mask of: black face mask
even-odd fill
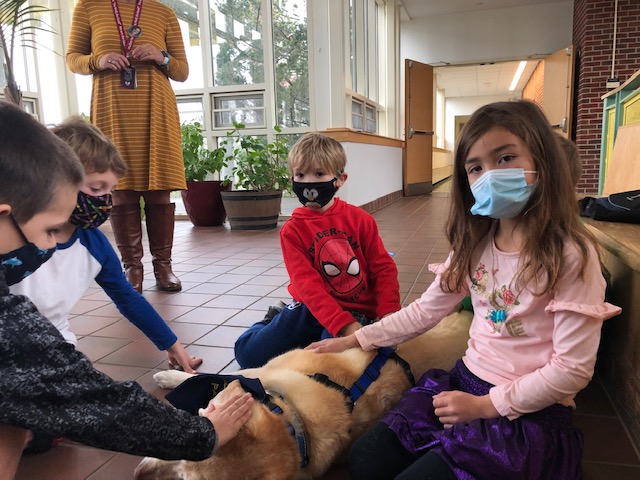
[[[0,264],[4,268],[7,285],[11,286],[18,283],[34,272],[44,263],[51,258],[56,249],[55,247],[50,249],[42,250],[34,244],[29,242],[12,215],[9,215],[17,230],[24,241],[25,245],[13,251],[4,254],[0,254]]]
[[[92,196],[80,191],[78,195],[76,206],[69,219],[70,223],[84,229],[95,229],[104,223],[108,218],[112,209],[112,194],[107,194],[100,196]]]
[[[293,181],[292,186],[293,192],[297,195],[299,200],[304,206],[314,208],[322,208],[330,202],[338,189],[339,188],[334,185],[338,178],[336,177],[331,180],[324,182],[316,182],[306,183]]]

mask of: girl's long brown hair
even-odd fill
[[[483,106],[474,113],[463,128],[456,148],[451,197],[451,206],[446,230],[453,252],[451,264],[442,277],[441,287],[446,291],[458,291],[462,289],[466,276],[471,277],[477,256],[489,237],[491,229],[498,221],[487,217],[471,215],[470,210],[475,201],[471,192],[464,166],[470,147],[492,128],[501,127],[520,138],[530,150],[538,173],[536,187],[519,220],[525,231],[526,241],[522,251],[519,270],[515,280],[518,289],[526,287],[538,296],[554,290],[563,266],[563,247],[566,242],[575,242],[582,258],[579,276],[583,276],[590,243],[596,245],[595,239],[580,220],[578,206],[568,160],[564,157],[554,133],[541,109],[533,102],[522,100],[510,102],[499,102]]]

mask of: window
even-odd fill
[[[364,100],[352,98],[351,103],[351,117],[352,123],[351,128],[369,133],[377,133],[377,117],[378,115],[376,106]]]
[[[375,107],[369,105],[365,105],[365,132],[375,133],[377,131],[376,126],[376,120],[377,112]]]
[[[233,123],[235,122],[244,124],[248,128],[265,126],[265,114],[264,97],[262,92],[257,93],[214,95],[213,102],[213,122],[214,128],[233,128]]]
[[[276,96],[276,123],[281,126],[290,127],[310,126],[308,55],[307,32],[307,8],[305,0],[273,0],[272,4],[275,88]]]
[[[181,97],[177,99],[177,104],[179,113],[180,123],[196,121],[203,125],[204,125],[203,105],[200,97]]]
[[[384,3],[380,0],[349,0],[349,30],[348,34],[349,50],[349,67],[346,73],[351,75],[347,82],[347,92],[352,94],[351,117],[352,129],[373,133],[378,133],[378,118],[381,107],[378,103],[382,97],[380,93],[381,81],[384,73],[380,67],[381,63],[380,59],[385,50],[383,37],[385,12]]]
[[[356,130],[363,130],[364,123],[363,104],[362,102],[356,100],[352,100],[352,128]]]
[[[171,82],[174,89],[202,88],[204,84],[204,74],[201,38],[199,20],[199,4],[198,0],[158,0],[172,8],[178,19],[182,34],[185,51],[189,67],[189,76],[185,82]],[[144,7],[142,13],[144,16]]]
[[[378,6],[376,0],[350,0],[349,7],[349,31],[351,84],[346,86],[361,95],[374,101],[378,101],[379,96],[377,79],[379,75],[379,57],[378,38],[380,34],[378,26],[382,20],[384,13],[383,9]]]
[[[263,12],[261,0],[212,0],[210,13],[211,31],[211,49],[213,61],[213,67],[214,85],[220,86],[262,84],[265,80],[264,63],[263,26]]]

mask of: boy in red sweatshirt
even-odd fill
[[[349,335],[364,324],[370,323],[400,309],[400,300],[397,268],[379,236],[377,225],[373,217],[360,208],[349,204],[334,196],[336,192],[346,181],[346,154],[341,144],[332,138],[315,133],[304,135],[292,148],[288,157],[288,165],[293,177],[293,189],[303,206],[296,209],[282,228],[280,236],[284,262],[290,277],[289,291],[294,301],[279,311],[269,308],[275,315],[253,325],[235,342],[235,358],[244,369],[262,366],[270,359],[292,349],[304,347],[324,337]]]

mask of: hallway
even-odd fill
[[[195,228],[186,220],[176,222],[174,257],[174,269],[183,282],[183,291],[174,295],[156,291],[149,255],[145,256],[145,295],[176,333],[191,354],[204,358],[202,372],[229,372],[238,369],[233,357],[233,343],[243,330],[263,317],[268,306],[276,300],[290,300],[287,288],[288,279],[280,251],[278,229],[266,231],[232,231],[223,227]],[[157,350],[136,328],[123,318],[99,287],[94,285],[74,310],[71,328],[79,337],[78,348],[90,358],[98,369],[118,380],[136,380],[148,391],[161,399],[165,392],[154,384],[152,374],[167,367],[166,354]],[[443,230],[448,211],[449,198],[445,184],[428,196],[406,197],[374,214],[385,246],[393,254],[398,268],[402,302],[405,306],[422,294],[434,277],[426,268],[429,263],[442,262],[449,251]],[[575,420],[585,434],[584,480],[628,480],[640,478],[640,460],[597,378],[578,396]],[[140,458],[86,447],[65,441],[47,453],[23,457],[16,480],[112,480],[129,479]],[[327,475],[325,479],[348,479],[342,468]],[[108,222],[103,231],[113,240]]]

